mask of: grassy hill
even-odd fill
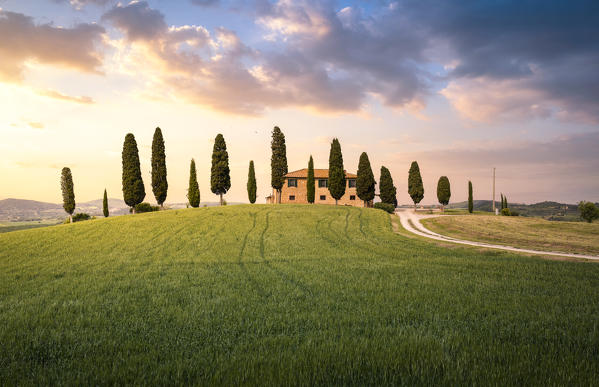
[[[425,219],[421,222],[429,229],[440,234],[463,239],[492,243],[523,248],[572,253],[599,255],[599,223],[575,222],[552,222],[547,220],[536,218],[497,216],[489,215],[481,216],[448,216]]]
[[[327,206],[247,205],[229,207],[189,209],[127,216],[0,234],[0,384],[124,384],[172,384],[190,382],[202,384],[412,384],[595,384],[599,369],[599,265],[591,263],[559,262],[512,255],[503,252],[444,247],[395,234],[389,216],[380,210]]]

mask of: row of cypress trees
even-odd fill
[[[141,172],[137,143],[133,134],[129,132],[125,137],[122,154],[122,185],[124,202],[135,212],[135,206],[143,201],[146,195]],[[165,146],[161,129],[157,127],[153,135],[151,164],[152,190],[158,204],[162,209],[167,196],[168,188]],[[220,204],[223,205],[223,196],[231,187],[230,172],[228,154],[225,140],[222,134],[218,134],[215,139],[212,156],[211,177],[211,191],[220,196]],[[281,203],[281,191],[288,172],[285,137],[279,127],[275,126],[272,133],[271,150],[271,185],[277,193],[277,202]],[[343,163],[343,157],[339,140],[334,138],[331,144],[329,159],[329,190],[336,203],[345,195],[346,181]],[[367,153],[363,151],[359,160],[356,183],[356,193],[366,206],[375,196],[375,180]],[[397,206],[397,191],[389,169],[382,165],[380,174],[379,193],[382,202]],[[72,220],[75,203],[72,175],[69,168],[62,168],[61,184],[63,195],[63,207]],[[418,164],[415,160],[410,167],[408,181],[408,192],[416,206],[424,197],[424,189]],[[200,195],[195,160],[191,159],[190,176],[187,196],[190,207],[198,207],[200,203]],[[444,206],[448,204],[451,195],[449,179],[443,175],[439,180],[437,190],[438,201]],[[257,187],[254,163],[252,159],[249,164],[247,190],[250,203],[255,203]],[[307,200],[310,204],[315,202],[314,162],[311,155],[308,163]],[[104,189],[103,206],[104,217],[109,215],[107,193]],[[472,185],[469,181],[469,212],[472,212]],[[505,199],[502,194],[502,208]]]

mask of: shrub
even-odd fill
[[[518,211],[513,209],[508,210],[510,211],[510,216],[518,216],[520,215]]]
[[[91,219],[91,216],[89,214],[85,213],[78,213],[73,216],[73,222],[75,222],[89,220]]]
[[[389,203],[378,202],[374,204],[374,208],[380,209],[385,211],[389,213],[394,213],[395,208],[394,205]]]
[[[157,211],[159,210],[159,206],[153,206],[147,202],[143,202],[138,204],[135,207],[135,213],[141,213]]]
[[[504,208],[502,209],[501,210],[501,215],[504,216],[511,216],[511,213],[509,208]]]

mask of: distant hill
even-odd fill
[[[579,220],[578,204],[569,204],[550,201],[538,202],[540,203],[530,204],[508,203],[510,209],[515,210],[522,216],[541,217],[550,220],[556,220],[575,221]],[[492,212],[492,200],[473,200],[473,206],[475,211],[483,211]],[[464,202],[452,203],[447,206],[449,208],[467,208],[468,203],[465,200]],[[496,206],[500,207],[500,201],[496,201]]]
[[[8,198],[0,201],[0,221],[33,221],[64,218],[66,215],[61,204],[42,202],[32,200]],[[84,212],[92,215],[97,216],[102,214],[102,199],[90,201],[89,202],[77,203],[75,213]],[[112,215],[120,215],[128,213],[128,209],[123,200],[110,198],[109,201],[109,210]]]
[[[8,198],[0,201],[0,221],[35,221],[53,219],[62,219],[67,217],[61,204],[42,202],[32,200]],[[99,199],[86,202],[77,203],[75,213],[85,212],[93,216],[101,216],[103,207],[103,199]],[[109,211],[111,216],[129,214],[129,208],[122,199],[108,198]],[[186,208],[186,203],[167,203],[166,207],[174,209]],[[206,207],[218,206],[220,202],[207,202],[199,204],[201,207],[208,206]],[[231,202],[227,205],[242,204],[235,202]]]

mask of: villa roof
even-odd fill
[[[307,178],[308,171],[307,167],[299,170],[293,171],[286,174],[285,177],[290,178]],[[314,169],[314,175],[315,179],[319,179],[328,178],[329,174],[329,169]],[[353,179],[357,178],[357,175],[352,173],[345,172],[346,178]]]

